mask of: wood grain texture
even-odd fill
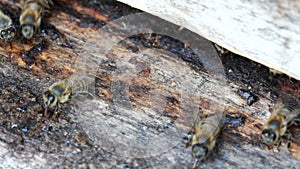
[[[149,35],[143,35],[135,37],[117,36],[114,31],[99,34],[99,30],[110,21],[139,11],[120,3],[108,1],[75,1],[55,0],[52,13],[43,23],[40,32],[33,39],[28,41],[19,36],[10,44],[0,45],[0,166],[6,168],[192,168],[194,160],[191,156],[191,149],[181,144],[182,137],[190,130],[196,113],[201,109],[208,113],[214,113],[214,109],[225,108],[226,124],[217,142],[217,146],[210,158],[199,164],[197,168],[280,168],[296,168],[300,165],[299,156],[299,126],[293,126],[292,130],[291,149],[286,149],[282,146],[280,151],[276,148],[270,150],[263,144],[260,136],[263,124],[270,114],[268,108],[272,107],[274,90],[279,94],[286,91],[294,98],[298,98],[300,91],[300,82],[291,80],[283,76],[276,77],[271,75],[266,67],[232,54],[219,57],[224,64],[225,82],[218,77],[209,73],[186,51],[188,44],[183,44],[169,37]],[[95,97],[82,100],[72,100],[62,105],[57,117],[51,117],[51,112],[44,117],[42,93],[54,82],[79,72],[84,72],[94,77],[96,85]],[[0,1],[2,6],[16,24],[21,5],[21,1]],[[249,107],[246,99],[239,96],[239,89],[252,91],[259,99]],[[218,56],[211,43],[203,38],[201,51],[211,56]],[[168,29],[179,27],[165,21]],[[118,42],[121,38],[124,41],[112,46],[108,42]],[[89,58],[94,62],[86,62]],[[106,51],[109,46],[110,52]],[[85,63],[89,63],[87,68]]]
[[[190,0],[179,1],[173,1],[169,0],[165,1],[156,0],[152,1],[142,0],[119,0],[119,1],[141,10],[160,17],[166,20],[186,28],[220,45],[233,52],[277,70],[297,79],[300,79],[300,70],[299,66],[300,60],[299,54],[300,50],[298,46],[300,42],[300,3],[294,0],[274,1],[229,0],[218,2]]]

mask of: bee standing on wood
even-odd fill
[[[1,38],[5,40],[7,42],[8,42],[12,41],[16,33],[16,30],[13,25],[12,22],[11,18],[6,15],[0,10],[0,28]]]
[[[94,94],[94,86],[95,78],[77,74],[76,74],[74,75],[73,75],[69,78],[56,82],[49,87],[48,90],[43,93],[43,97],[44,103],[45,113],[46,113],[48,109],[53,109],[54,107],[56,111],[60,106],[60,104],[64,103],[72,98],[77,96],[81,94],[85,94],[92,95]]]
[[[32,38],[38,31],[41,23],[42,18],[45,12],[50,9],[49,3],[52,4],[52,1],[48,0],[25,0],[23,7],[22,13],[19,19],[21,27],[21,31],[23,36],[28,39]]]
[[[223,112],[217,111],[215,114],[207,116],[206,118],[200,119],[200,116],[198,116],[196,121],[192,129],[191,134],[188,138],[188,142],[187,146],[192,146],[192,156],[198,159],[195,164],[196,166],[197,161],[200,161],[207,157],[208,155],[213,149],[215,147],[216,141],[225,123],[225,115]]]
[[[287,106],[281,103],[279,103],[275,105],[274,110],[268,120],[264,125],[264,128],[262,132],[262,137],[264,141],[267,145],[271,146],[277,143],[279,137],[284,135],[286,131],[289,124],[300,114],[299,110],[295,109],[295,107],[291,106]]]
[[[97,71],[96,70],[97,66],[94,62],[93,60],[89,59],[87,54],[83,52],[82,56],[78,56],[74,65],[75,67],[76,72],[68,78],[58,81],[52,84],[43,94],[43,98],[45,111],[44,113],[46,114],[48,109],[54,109],[56,112],[60,107],[60,105],[66,102],[71,99],[74,100],[80,101],[80,96],[86,97],[87,96],[94,96],[95,90],[95,76],[90,74],[92,74]]]

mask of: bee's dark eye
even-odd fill
[[[6,30],[2,30],[1,32],[1,36],[2,38],[7,34]]]
[[[51,95],[48,96],[48,97],[50,104],[53,104],[55,99],[55,96]]]
[[[54,104],[56,100],[55,96],[48,91],[45,92],[43,98],[44,96],[44,102],[46,107],[48,107]]]
[[[208,148],[205,146],[199,144],[195,144],[194,146],[193,144],[192,151],[192,155],[195,157],[200,159],[205,157],[208,153]]]
[[[273,132],[269,130],[265,130],[267,129],[263,130],[262,134],[269,138],[271,138],[274,142],[276,138],[276,134]]]

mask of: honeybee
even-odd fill
[[[50,8],[49,3],[52,4],[52,1],[48,0],[25,0],[22,13],[19,19],[19,20],[21,27],[21,31],[23,36],[28,39],[32,38],[36,33],[39,29],[41,22],[43,16],[45,12],[47,12]]]
[[[11,18],[6,15],[0,10],[0,26],[1,38],[5,40],[7,42],[8,42],[12,41],[16,33],[16,30],[13,25],[12,22]]]
[[[217,111],[216,113],[205,118],[201,119],[198,117],[195,124],[194,125],[192,131],[191,130],[192,135],[189,136],[189,141],[187,145],[187,146],[191,145],[192,147],[192,156],[196,158],[201,161],[203,159],[207,157],[208,155],[213,149],[215,147],[216,141],[225,123],[225,115],[223,112]]]
[[[286,131],[289,124],[300,114],[299,110],[296,110],[295,107],[289,106],[287,106],[282,103],[279,103],[275,105],[274,110],[268,120],[264,125],[264,128],[262,132],[262,137],[264,141],[267,145],[271,146],[277,143],[279,137],[284,135]]]
[[[44,103],[45,112],[43,113],[46,113],[48,109],[52,109],[55,108],[55,112],[60,106],[60,104],[62,104],[66,102],[72,98],[77,96],[80,95],[85,94],[92,95],[93,97],[94,91],[94,84],[95,78],[92,77],[77,74],[73,75],[69,78],[56,82],[49,87],[48,90],[43,93],[43,97]]]

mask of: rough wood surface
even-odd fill
[[[165,1],[155,0],[150,1],[146,0],[119,0],[119,1],[141,10],[145,11],[188,29],[236,53],[255,61],[284,73],[299,80],[300,78],[300,70],[299,66],[300,60],[299,54],[300,50],[298,46],[300,42],[300,3],[294,0],[274,1],[227,0],[218,2],[191,0],[177,1],[169,0]]]
[[[262,142],[260,137],[262,125],[270,114],[268,110],[273,104],[275,94],[290,93],[291,97],[299,100],[300,82],[283,76],[273,76],[266,67],[241,57],[231,54],[220,56],[224,67],[221,78],[218,67],[209,67],[204,63],[200,64],[198,59],[208,55],[210,58],[219,57],[210,42],[200,37],[198,39],[202,41],[198,49],[201,55],[192,55],[189,51],[189,42],[184,43],[163,35],[157,36],[148,34],[131,37],[116,35],[114,30],[136,27],[125,22],[113,24],[114,28],[100,33],[101,28],[120,16],[131,14],[138,11],[123,4],[109,1],[62,1],[57,0],[49,17],[42,25],[41,32],[30,41],[18,37],[10,44],[5,44],[0,47],[0,86],[1,90],[0,101],[0,166],[6,168],[191,168],[194,162],[190,148],[186,148],[181,144],[182,138],[190,129],[199,109],[209,113],[214,113],[215,109],[223,109],[226,114],[226,124],[217,143],[217,147],[211,157],[199,164],[197,168],[291,168],[298,168],[300,164],[299,144],[300,140],[299,127],[294,126],[289,130],[292,134],[291,147],[287,150],[282,145],[280,152],[276,147],[270,151]],[[62,105],[57,117],[49,112],[45,117],[41,95],[53,82],[70,76],[79,71],[95,78],[95,97],[88,97],[82,100],[73,100]],[[16,24],[20,9],[20,2],[0,1],[5,13],[9,13]],[[176,25],[155,19],[169,30],[181,30]],[[243,92],[258,97],[251,105],[246,103],[251,98],[239,97]],[[112,46],[121,39],[121,43]],[[154,17],[147,17],[151,22]],[[211,73],[216,70],[217,76]]]

